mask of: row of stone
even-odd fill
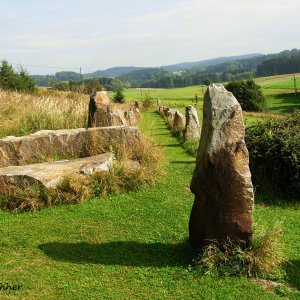
[[[42,130],[30,135],[19,137],[10,136],[0,139],[0,193],[9,193],[12,186],[18,186],[22,188],[29,185],[39,185],[47,188],[56,186],[64,176],[71,174],[78,174],[83,175],[95,173],[108,172],[113,163],[113,154],[108,151],[111,145],[118,145],[121,147],[136,147],[140,139],[140,132],[138,128],[131,126],[137,123],[140,118],[140,114],[137,103],[127,111],[116,110],[111,107],[108,95],[105,91],[97,93],[90,98],[89,110],[88,127],[95,127],[86,129],[85,128],[52,130]],[[63,160],[51,162],[36,163],[41,160],[62,159],[71,157],[71,160]]]
[[[160,115],[165,118],[166,121],[171,130],[175,134],[182,133],[184,141],[196,140],[200,140],[201,128],[199,123],[197,111],[194,107],[190,105],[185,108],[185,117],[176,109],[171,109],[167,106],[163,105],[158,102],[157,105],[157,110]]]
[[[119,109],[113,109],[111,105],[109,97],[106,91],[101,91],[96,93],[90,97],[89,109],[88,120],[88,127],[96,127],[119,126],[132,126],[136,125],[140,118],[141,117],[139,107],[137,101],[129,110],[123,111]]]

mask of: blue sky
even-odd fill
[[[300,48],[299,30],[300,26],[300,0],[294,0],[182,0],[126,0],[94,0],[76,1],[62,0],[42,1],[0,0],[0,34],[1,40],[0,59],[6,59],[11,63],[24,65],[33,74],[51,74],[60,70],[70,70],[79,71],[79,67],[83,67],[83,73],[115,66],[158,66],[187,61],[195,61],[209,58],[250,53],[274,53],[285,49]],[[44,66],[49,68],[38,68],[29,66]]]

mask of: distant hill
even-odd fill
[[[300,56],[300,50],[296,49],[282,51],[278,53],[264,55],[258,53],[209,59],[192,62],[186,62],[158,67],[136,67],[132,66],[122,67],[115,67],[104,70],[100,70],[90,73],[81,75],[86,81],[90,78],[101,78],[101,83],[105,84],[103,79],[121,81],[124,86],[139,87],[149,87],[168,88],[202,84],[209,81],[214,82],[222,82],[226,81],[250,78],[263,75],[273,75],[284,72],[293,72],[298,69],[298,58],[294,58]],[[80,81],[81,77],[80,74],[73,72],[63,72],[58,72],[54,75],[36,75],[31,77],[40,85],[48,85],[52,82],[69,81],[69,80]]]
[[[83,77],[86,78],[90,78],[113,77],[117,77],[130,72],[142,69],[146,69],[142,67],[138,67],[130,66],[128,67],[117,67],[109,68],[105,70],[99,70],[92,73],[83,74]]]
[[[256,54],[249,54],[236,56],[222,57],[204,60],[193,62],[186,62],[175,64],[163,66],[159,67],[165,70],[171,72],[184,71],[191,68],[201,66],[205,67],[210,66],[221,64],[226,62],[244,59],[247,59],[255,57],[264,56],[261,54],[254,53]],[[134,71],[138,71],[148,69],[156,69],[158,68],[140,67],[128,66],[130,67],[115,67],[103,70],[98,70],[92,73],[84,74],[83,75],[84,78],[101,77],[118,77],[130,73]]]
[[[205,67],[212,66],[225,63],[230,61],[234,61],[238,60],[247,59],[255,57],[263,56],[263,54],[253,53],[255,54],[249,54],[236,56],[222,57],[204,60],[193,62],[185,62],[166,66],[162,66],[164,69],[172,72],[179,71],[184,71],[191,68],[196,67]]]

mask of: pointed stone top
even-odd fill
[[[214,84],[210,84],[207,90],[206,95],[208,94],[210,96],[205,98],[210,98],[211,102],[212,102],[213,106],[217,106],[222,109],[222,107],[226,107],[227,108],[232,105],[236,105],[240,106],[239,102],[237,100],[232,93],[226,90],[223,84],[218,86]]]

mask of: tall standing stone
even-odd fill
[[[245,131],[241,106],[232,94],[226,91],[223,86],[218,87],[213,84],[209,86],[204,98],[203,116],[204,115],[202,131],[196,164],[191,184],[191,191],[195,194],[195,198],[190,217],[189,226],[189,237],[191,245],[197,248],[207,245],[213,240],[220,242],[230,239],[231,241],[244,247],[249,245],[252,235],[252,213],[254,200],[253,189],[249,167],[249,155],[244,141]]]
[[[106,91],[101,91],[96,93],[90,97],[89,107],[88,122],[88,127],[102,127],[111,126],[110,104],[109,96],[108,95]]]
[[[183,130],[185,127],[185,122],[184,117],[177,109],[174,116],[173,124],[173,128],[172,129],[173,133],[177,133],[183,131]]]
[[[193,106],[189,105],[188,107],[187,105],[185,112],[186,118],[186,122],[184,134],[184,139],[185,141],[192,140],[199,140],[200,138],[200,133],[201,131],[198,118],[197,111]]]

